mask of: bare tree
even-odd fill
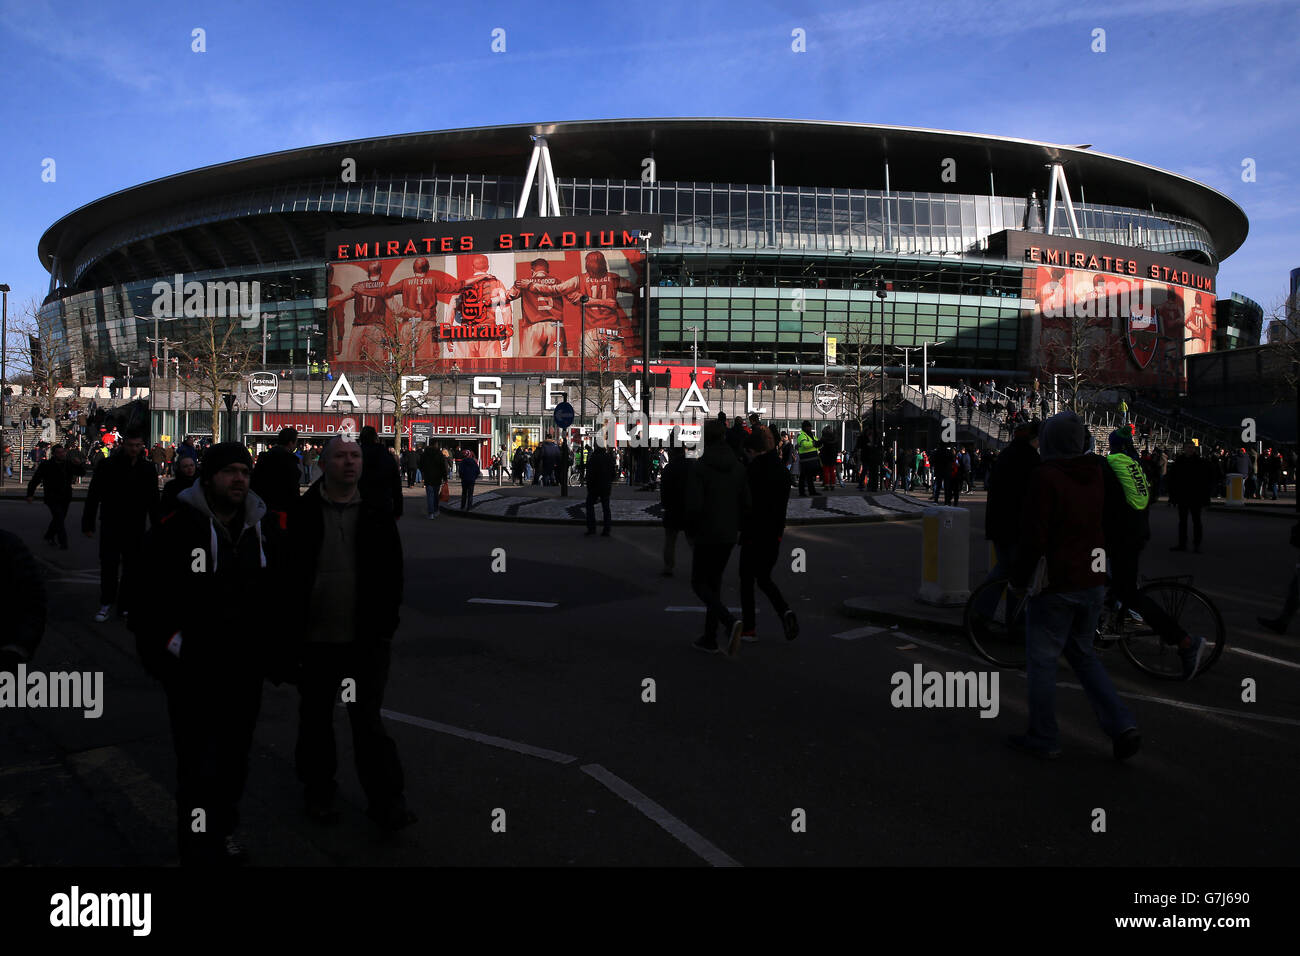
[[[836,351],[846,372],[840,377],[840,393],[842,410],[846,416],[859,422],[866,421],[868,411],[876,402],[879,392],[878,374],[868,370],[870,365],[879,362],[879,354],[871,345],[872,324],[862,318],[860,314],[850,313],[845,326],[845,336]]]
[[[7,383],[31,388],[37,404],[47,407],[51,416],[55,414],[57,390],[63,382],[71,378],[70,359],[59,335],[60,325],[56,310],[51,309],[42,315],[40,299],[32,297],[18,305],[8,324],[6,344]]]
[[[589,417],[595,419],[604,411],[613,412],[615,365],[621,365],[626,368],[627,359],[615,354],[618,339],[600,334],[592,337],[590,342],[584,339],[581,346],[584,352],[587,381],[586,395]]]
[[[173,347],[181,360],[181,368],[202,404],[210,410],[213,442],[222,441],[220,422],[223,397],[227,392],[238,393],[246,375],[260,365],[259,344],[242,335],[241,320],[238,315],[220,317],[211,311],[201,316],[184,319],[188,330]]]
[[[1082,413],[1084,404],[1082,397],[1087,390],[1100,386],[1121,387],[1130,383],[1114,380],[1116,368],[1125,368],[1122,342],[1112,333],[1110,317],[1083,315],[1072,309],[1072,314],[1066,318],[1064,327],[1044,328],[1041,352],[1043,357],[1042,376],[1048,380],[1054,372],[1069,379],[1070,389],[1066,406],[1076,413]]]
[[[1267,376],[1268,380],[1275,382],[1273,404],[1295,401],[1297,397],[1297,388],[1300,384],[1300,294],[1293,296],[1283,295],[1278,298],[1263,316],[1264,342],[1276,354],[1265,363],[1276,370],[1276,374]]]
[[[407,417],[417,412],[427,404],[427,395],[411,395],[409,378],[418,375],[432,377],[437,373],[438,359],[422,358],[420,354],[432,338],[432,323],[412,321],[396,321],[375,334],[374,338],[362,346],[361,363],[368,377],[376,387],[382,406],[391,406],[394,419],[394,451],[400,454],[404,423]]]

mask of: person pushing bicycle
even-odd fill
[[[1190,634],[1155,602],[1139,593],[1138,584],[1140,555],[1150,537],[1149,512],[1151,489],[1134,444],[1131,424],[1111,432],[1109,438],[1110,454],[1104,457],[1103,477],[1104,487],[1103,527],[1106,557],[1110,566],[1110,590],[1107,607],[1114,610],[1125,608],[1136,613],[1159,634],[1163,643],[1177,646],[1182,664],[1184,678],[1190,680],[1194,677],[1211,647],[1202,636]]]

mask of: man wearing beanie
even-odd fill
[[[249,489],[252,460],[246,448],[237,441],[211,445],[203,459],[198,482],[177,495],[177,508],[150,531],[139,567],[140,581],[128,592],[135,596],[129,619],[145,669],[164,684],[177,762],[177,830],[181,862],[185,865],[226,865],[243,862],[246,855],[234,836],[264,677],[287,678],[289,649],[278,637],[282,630],[262,625],[275,620],[279,609],[275,603],[285,593],[283,515],[268,511],[263,501]]]
[[[1121,700],[1092,646],[1105,592],[1106,574],[1098,556],[1103,555],[1104,463],[1087,453],[1091,437],[1080,418],[1066,410],[1043,423],[1039,434],[1041,465],[1031,473],[1021,519],[1021,537],[1011,583],[1018,591],[1036,586],[1026,609],[1028,733],[1008,738],[1009,745],[1043,758],[1060,755],[1060,736],[1055,711],[1056,672],[1062,652],[1075,672],[1104,731],[1112,740],[1115,759],[1125,759],[1137,752],[1141,744],[1135,720]]]

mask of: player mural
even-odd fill
[[[456,365],[462,372],[578,370],[581,363],[579,349],[585,347],[587,367],[626,371],[628,358],[642,356],[644,253],[636,249],[603,249],[540,250],[403,257],[331,263],[328,274],[327,358],[332,369],[361,370],[385,337],[410,328],[404,323],[415,323],[420,332],[415,372]]]
[[[1032,367],[1061,372],[1064,366],[1082,361],[1099,380],[1129,384],[1168,385],[1180,375],[1184,355],[1210,350],[1214,325],[1214,294],[1173,284],[1101,272],[1038,266],[1028,276],[1035,306],[1031,337]]]

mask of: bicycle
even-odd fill
[[[962,622],[969,641],[979,655],[998,667],[1023,669],[1026,662],[1025,610],[1028,600],[1028,592],[1013,592],[1004,581],[989,581],[978,586],[967,601]],[[1137,611],[1114,600],[1108,588],[1093,644],[1095,649],[1106,650],[1116,645],[1138,669],[1161,680],[1183,680],[1182,662],[1178,646],[1163,642],[1160,631]],[[1204,674],[1219,659],[1226,643],[1226,630],[1220,613],[1208,596],[1188,584],[1191,575],[1145,579],[1137,593],[1163,611],[1184,632],[1202,637],[1211,645],[1194,677]],[[994,603],[988,595],[993,589],[998,593],[991,615],[980,610],[984,601]]]

